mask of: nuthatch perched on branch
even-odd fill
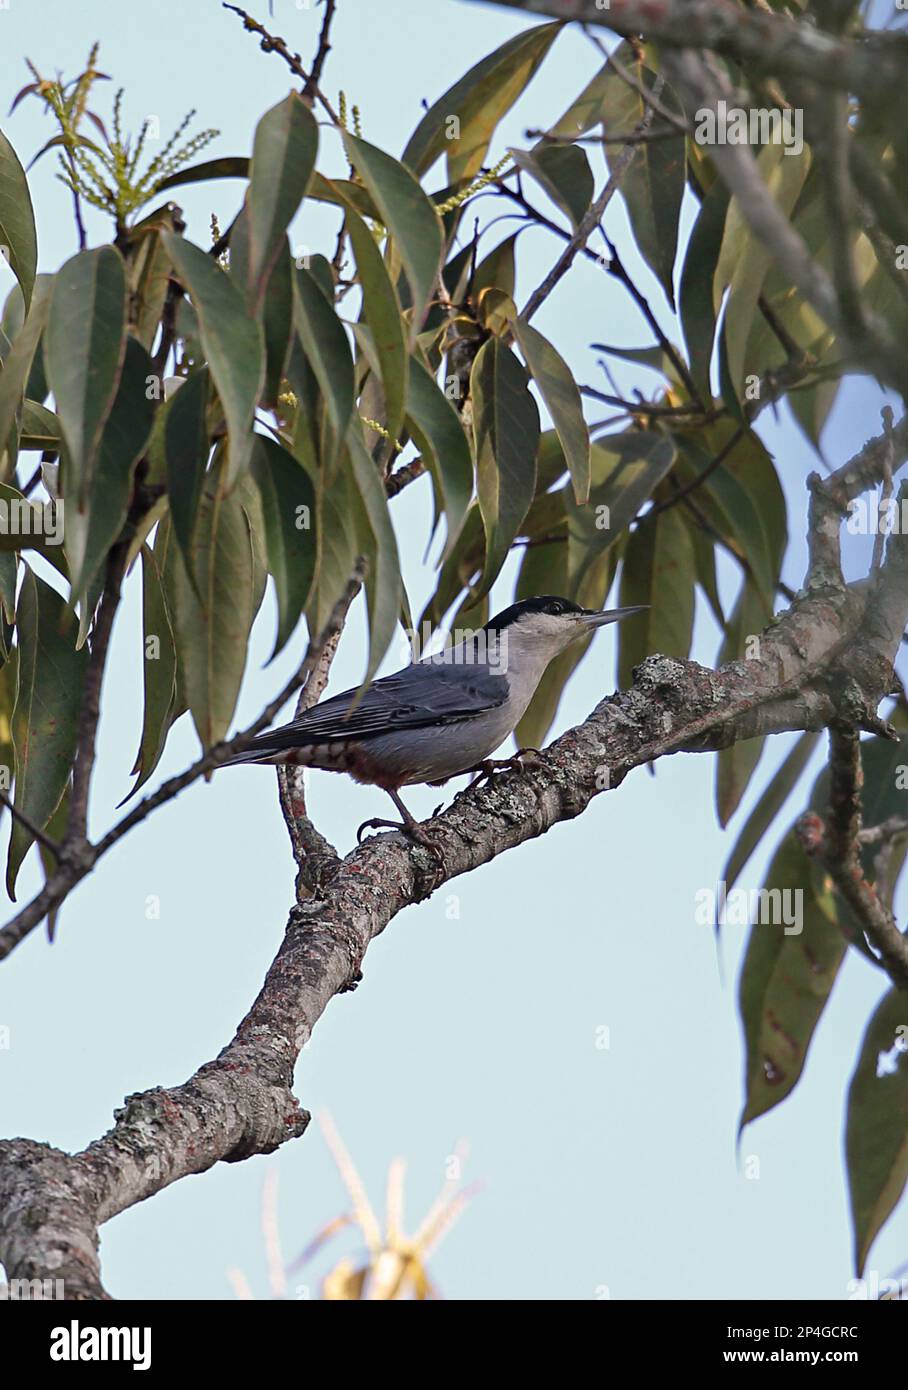
[[[288,764],[349,773],[357,782],[379,786],[390,794],[404,823],[377,820],[364,823],[402,829],[422,843],[416,822],[398,795],[400,787],[420,783],[441,784],[453,776],[474,771],[489,775],[489,755],[516,729],[549,663],[572,643],[597,628],[644,610],[638,606],[591,612],[562,597],[542,596],[518,602],[499,614],[467,640],[373,682],[357,704],[354,689],[323,700],[291,723],[256,738],[250,748],[227,763]]]

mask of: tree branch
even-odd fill
[[[611,0],[606,8],[594,0],[495,0],[503,6],[566,21],[578,21],[607,28],[625,37],[643,36],[668,48],[704,48],[738,61],[755,74],[805,76],[825,85],[853,91],[870,101],[898,100],[908,74],[908,44],[901,33],[865,34],[859,42],[825,32],[812,23],[769,12],[762,8],[744,9],[729,0]]]

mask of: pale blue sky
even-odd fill
[[[742,1057],[734,987],[720,980],[711,930],[695,924],[695,894],[716,881],[737,830],[719,832],[713,812],[714,759],[683,756],[637,772],[583,815],[404,912],[368,951],[361,988],[331,1004],[297,1070],[297,1092],[306,1108],[330,1110],[378,1205],[392,1157],[408,1159],[408,1213],[414,1226],[434,1195],[459,1136],[471,1144],[464,1178],[485,1184],[431,1262],[436,1283],[448,1298],[613,1298],[845,1297],[851,1242],[841,1151],[843,1098],[865,1022],[885,983],[864,961],[850,958],[835,989],[795,1096],[745,1134],[741,1153],[759,1158],[760,1179],[745,1179],[735,1163]],[[236,768],[192,789],[121,844],[64,907],[54,947],[38,932],[0,968],[0,1021],[10,1027],[11,1049],[0,1053],[0,1129],[78,1148],[105,1130],[126,1093],[182,1081],[230,1037],[278,946],[292,892],[291,858],[270,769]],[[117,8],[92,0],[13,0],[0,14],[5,108],[27,75],[21,58],[72,74],[97,36],[111,83],[100,108],[124,84],[127,124],[158,114],[165,135],[190,107],[223,132],[209,154],[248,154],[256,118],[289,90],[289,72],[213,0]],[[232,1298],[226,1268],[240,1266],[259,1296],[268,1296],[259,1217],[263,1175],[272,1164],[279,1171],[281,1231],[288,1258],[347,1203],[322,1137],[316,1129],[273,1157],[218,1168],[180,1183],[102,1229],[104,1281],[115,1296]],[[449,0],[340,0],[324,85],[360,105],[365,136],[398,154],[428,101],[527,21],[511,12]],[[93,825],[100,832],[127,789],[142,716],[138,584],[130,582],[111,653],[115,676],[104,703]],[[646,343],[646,330],[617,285],[581,262],[539,313],[538,322],[586,381],[597,375],[590,342]],[[588,41],[566,32],[492,146],[493,158],[559,114],[597,64]],[[805,476],[817,462],[785,417],[760,428],[778,458],[790,501],[789,583],[801,582]],[[324,831],[346,849],[360,820],[386,811],[383,794],[316,774],[310,805]],[[53,270],[75,250],[68,198],[46,159],[33,175],[42,269]],[[297,660],[301,638],[266,672],[274,619],[269,600],[257,627],[238,722],[252,718]],[[878,400],[870,387],[854,384],[837,407],[825,436],[830,460],[840,461],[878,429]],[[422,556],[430,515],[425,482],[394,502],[413,604],[431,591]],[[579,720],[614,683],[613,636],[606,630],[568,689],[558,728]],[[242,193],[237,182],[181,191],[192,237],[204,246],[212,210],[226,226]],[[313,52],[321,12],[275,0],[272,24],[306,60]],[[560,251],[555,239],[533,230],[521,237],[520,302]],[[26,102],[2,126],[26,162],[50,133],[36,104]],[[616,198],[606,227],[668,326],[668,306],[627,243],[625,213]],[[902,1209],[877,1243],[870,1264],[884,1275],[906,1257],[908,1212]],[[365,657],[359,611],[334,666],[333,689],[359,680]],[[333,223],[307,207],[293,231],[301,242],[333,250]],[[167,776],[196,755],[195,736],[182,720],[159,770]],[[699,613],[695,656],[712,665],[719,641],[711,618]],[[731,928],[725,943],[725,980],[735,982],[744,934]],[[759,769],[761,788],[789,745],[780,738]],[[439,799],[430,788],[411,793],[412,807],[425,815]],[[326,134],[320,168],[338,168],[337,144]],[[757,887],[768,855],[759,853],[741,883]],[[88,214],[92,242],[108,236],[102,217]],[[145,920],[148,895],[160,897],[161,920]],[[20,880],[23,896],[38,880],[31,862]],[[627,390],[638,382],[632,369],[617,370]],[[325,1260],[298,1281],[314,1286]]]

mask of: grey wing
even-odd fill
[[[508,697],[508,680],[483,665],[455,665],[420,662],[374,682],[354,709],[355,688],[322,701],[295,721],[259,737],[236,761],[249,760],[308,744],[383,736],[402,729],[416,729],[465,720],[503,704]]]

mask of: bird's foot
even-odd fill
[[[367,829],[379,829],[386,828],[403,832],[407,832],[408,828],[405,822],[381,818],[373,817],[363,822],[359,827],[357,831],[357,843],[361,845],[363,834]]]
[[[476,786],[491,779],[500,771],[513,771],[525,775],[535,763],[539,762],[541,755],[539,750],[534,748],[521,748],[511,757],[503,759],[485,759],[473,768],[466,770],[478,774],[465,790],[470,791]]]
[[[442,847],[422,827],[414,818],[398,821],[381,818],[372,818],[362,823],[357,832],[357,842],[361,844],[363,832],[370,828],[387,828],[400,832],[412,842],[427,850],[435,861],[437,872],[433,877],[433,887],[436,882],[441,882],[447,871],[447,865]]]

